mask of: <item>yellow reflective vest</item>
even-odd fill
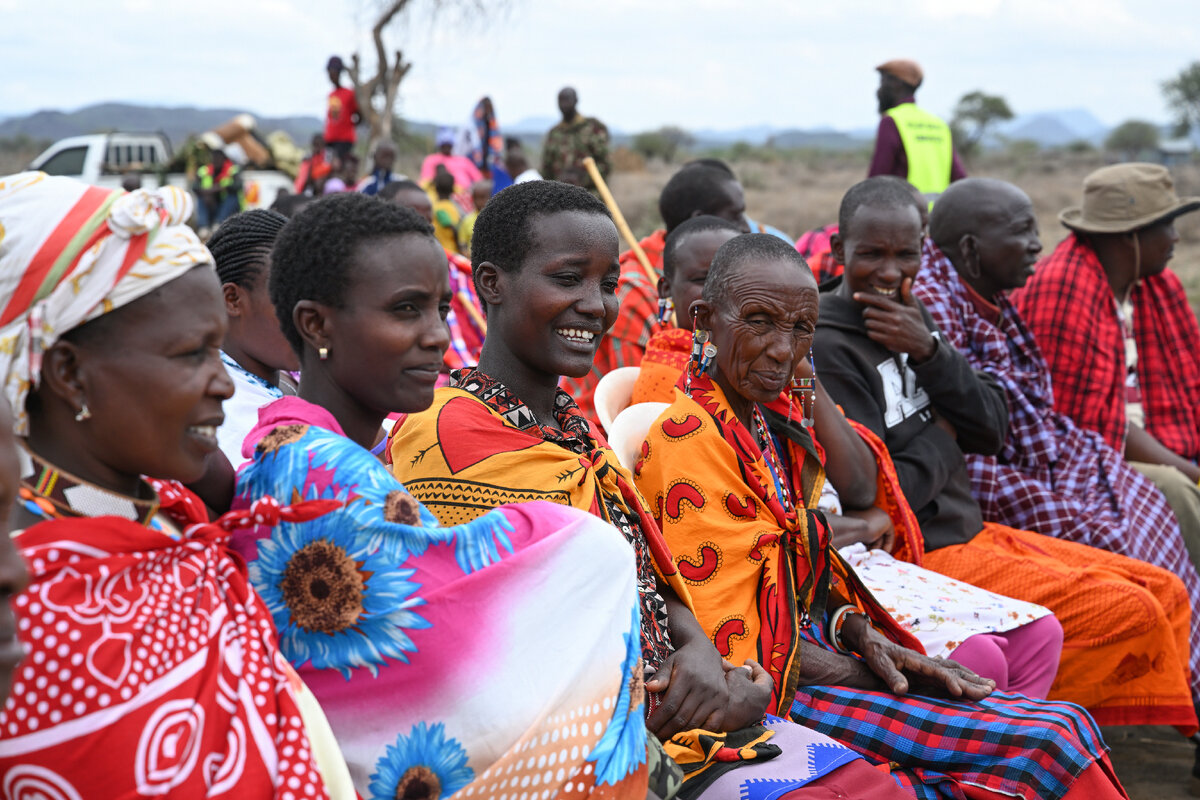
[[[890,109],[885,113],[895,121],[905,151],[908,167],[907,180],[923,194],[930,195],[940,194],[949,186],[953,157],[953,147],[949,126],[939,118],[920,109],[914,103],[904,103]]]

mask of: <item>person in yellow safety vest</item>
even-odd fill
[[[966,173],[952,143],[950,128],[943,120],[915,106],[915,92],[923,81],[923,72],[918,64],[911,60],[897,59],[879,65],[880,83],[877,95],[881,117],[868,176],[893,175],[906,180],[931,201],[954,181],[966,177]]]
[[[239,167],[229,159],[221,149],[215,147],[211,152],[211,163],[199,167],[193,187],[197,199],[196,208],[196,226],[199,231],[211,230],[241,209],[242,188]]]

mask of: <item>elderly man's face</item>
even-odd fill
[[[1014,187],[1014,191],[1004,198],[998,198],[994,212],[980,215],[975,240],[975,246],[981,278],[993,295],[1022,287],[1033,273],[1035,264],[1042,250],[1036,218],[1029,198]]]

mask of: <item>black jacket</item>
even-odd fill
[[[969,541],[984,527],[980,509],[971,492],[963,453],[998,454],[1007,433],[1008,411],[1003,390],[990,376],[973,369],[958,351],[941,338],[930,315],[922,308],[923,319],[938,341],[933,357],[921,364],[907,364],[907,355],[895,353],[868,338],[859,304],[836,293],[841,279],[822,285],[819,320],[814,343],[814,359],[819,380],[848,417],[868,427],[884,441],[894,461],[905,496],[915,512],[929,550]],[[934,410],[955,428],[957,440],[934,423]]]

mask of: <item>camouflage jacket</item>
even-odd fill
[[[609,134],[605,125],[597,119],[579,115],[570,123],[560,122],[549,131],[543,146],[541,175],[546,179],[579,184],[591,190],[595,188],[582,163],[587,156],[593,157],[602,176],[607,178],[611,170],[611,162],[609,150]]]

